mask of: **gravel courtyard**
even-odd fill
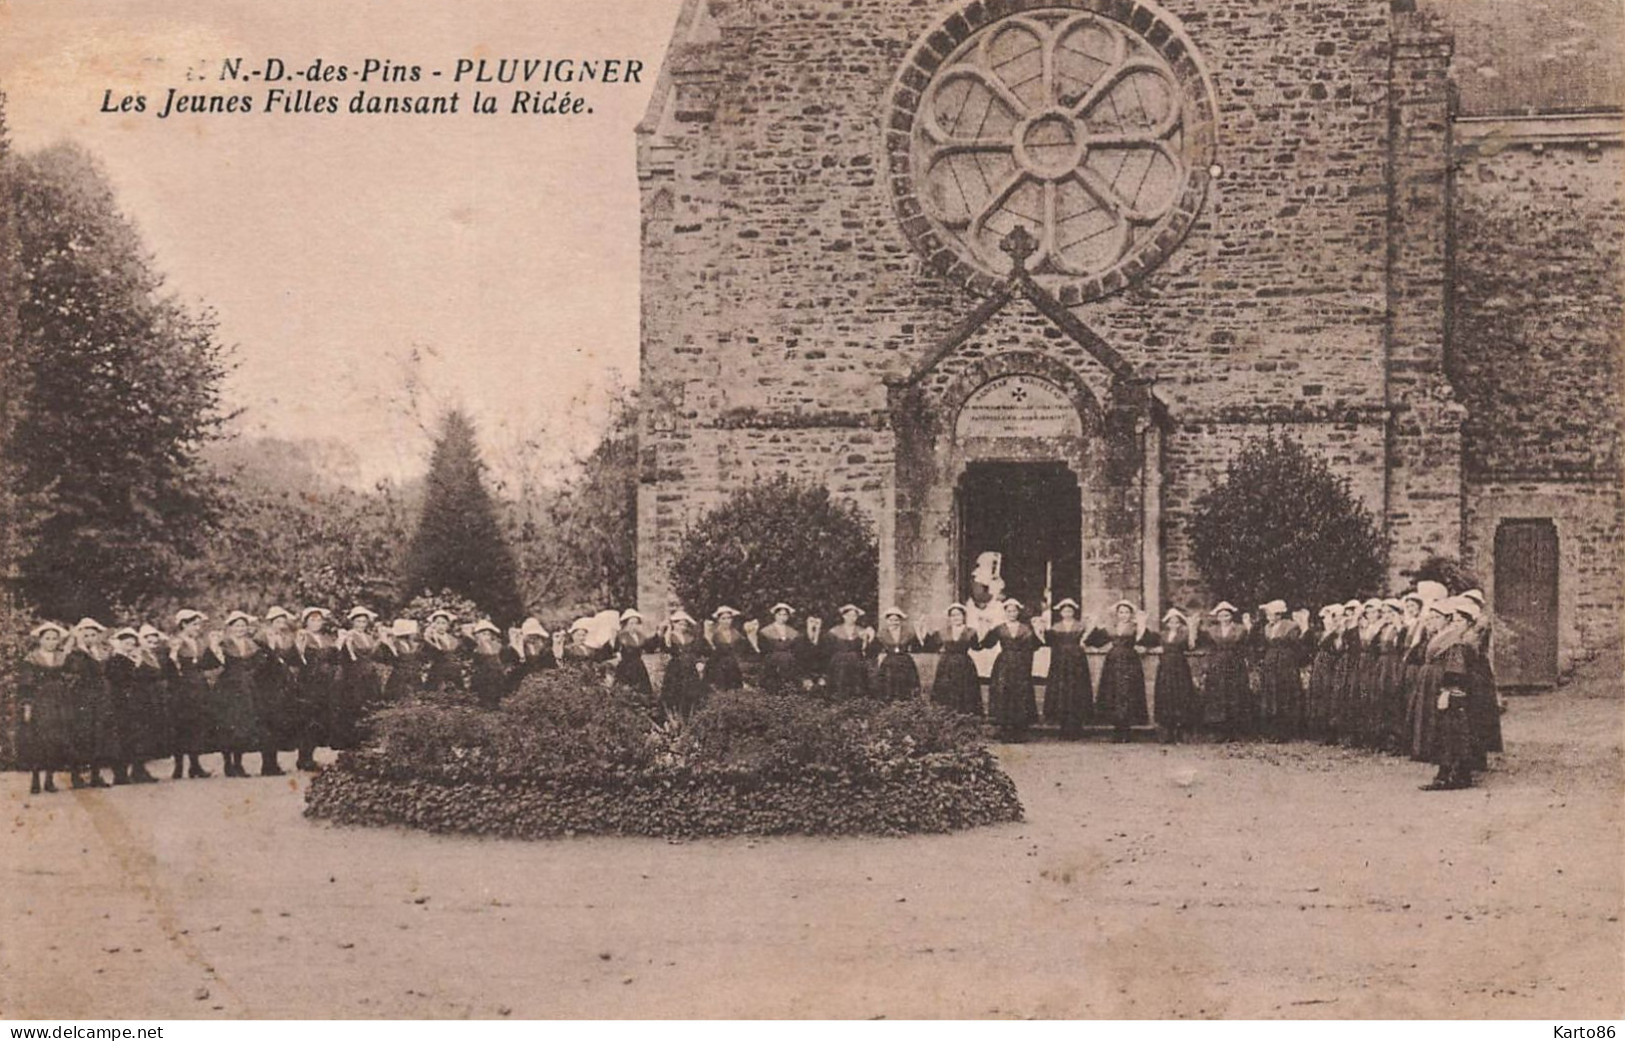
[[[998,749],[1027,806],[1027,823],[911,839],[702,841],[583,839],[527,844],[336,828],[302,819],[302,779],[209,780],[29,798],[24,775],[0,778],[0,1018],[373,1017],[1459,1017],[1618,1018],[1625,1009],[1623,701],[1616,667],[1541,697],[1514,699],[1505,723],[1509,751],[1477,791],[1419,793],[1432,771],[1417,764],[1315,746],[1032,744]]]

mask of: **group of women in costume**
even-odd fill
[[[1308,739],[1385,751],[1440,765],[1431,789],[1464,787],[1486,766],[1486,753],[1502,751],[1501,707],[1490,662],[1490,625],[1481,591],[1474,589],[1452,597],[1440,583],[1423,582],[1402,597],[1326,605],[1314,625],[1307,610],[1290,613],[1282,599],[1260,605],[1260,622],[1224,601],[1205,614],[1167,610],[1159,632],[1148,629],[1145,614],[1127,601],[1116,603],[1102,622],[1082,620],[1077,602],[1063,599],[1045,616],[1023,622],[1019,603],[1005,602],[1006,621],[968,644],[1002,647],[993,667],[988,714],[1001,729],[1018,740],[1039,717],[1031,659],[1042,645],[1052,650],[1043,699],[1043,718],[1073,737],[1089,724],[1110,726],[1119,741],[1134,727],[1154,720],[1164,741],[1173,742],[1204,731],[1225,740],[1256,735],[1279,741]],[[1150,714],[1141,652],[1160,646]],[[965,609],[957,604],[948,609],[946,634],[964,631]],[[1087,648],[1106,648],[1097,682],[1091,672]],[[981,703],[967,699],[962,706],[975,712]]]
[[[1031,617],[1015,599],[1002,602],[1003,622],[981,630],[966,605],[951,604],[938,627],[921,638],[900,608],[885,610],[878,626],[864,626],[862,609],[845,604],[837,624],[826,630],[815,615],[798,628],[791,605],[776,604],[769,624],[736,627],[740,612],[723,606],[703,628],[682,610],[646,639],[636,611],[622,616],[635,635],[622,641],[622,652],[666,649],[672,656],[660,697],[668,709],[686,713],[707,691],[743,685],[741,659],[759,655],[760,686],[775,691],[820,689],[833,698],[909,699],[923,694],[914,653],[937,654],[930,700],[967,714],[984,715],[983,693],[974,652],[996,649],[984,713],[1007,739],[1021,740],[1040,718],[1071,737],[1094,725],[1108,727],[1119,742],[1153,721],[1165,743],[1205,733],[1226,740],[1257,736],[1279,741],[1308,739],[1390,752],[1441,765],[1434,787],[1461,787],[1501,748],[1500,705],[1489,660],[1490,624],[1478,589],[1452,597],[1440,583],[1423,582],[1405,596],[1326,605],[1315,618],[1278,600],[1260,605],[1258,620],[1225,601],[1204,613],[1170,608],[1154,630],[1136,604],[1120,600],[1100,619],[1085,618],[1079,603],[1068,598]],[[621,653],[616,679],[650,690],[641,654]],[[1046,677],[1034,679],[1034,657],[1045,646],[1051,653]],[[1154,680],[1148,689],[1143,652],[1160,648]]]
[[[603,665],[607,680],[649,696],[662,715],[686,717],[712,692],[754,685],[772,693],[817,692],[834,699],[904,700],[924,696],[915,653],[937,655],[929,698],[953,710],[990,719],[1004,738],[1020,741],[1040,718],[1070,737],[1103,725],[1120,741],[1151,721],[1169,743],[1203,732],[1222,738],[1316,739],[1386,751],[1441,765],[1435,787],[1461,787],[1500,745],[1499,704],[1489,663],[1489,624],[1477,589],[1453,597],[1438,583],[1424,582],[1402,597],[1327,605],[1312,619],[1279,600],[1260,605],[1260,622],[1226,602],[1203,614],[1170,608],[1156,630],[1138,606],[1121,600],[1096,620],[1069,598],[1031,616],[1017,600],[1001,602],[1002,622],[979,629],[968,606],[955,603],[923,638],[899,608],[885,610],[878,625],[865,625],[863,609],[846,603],[828,629],[816,614],[798,623],[792,604],[774,604],[765,625],[723,605],[703,625],[681,609],[653,627],[635,609],[607,615],[612,637],[595,639],[590,618],[552,635],[533,617],[506,635],[488,619],[460,629],[449,611],[383,624],[365,606],[351,609],[342,626],[323,608],[273,609],[260,619],[236,611],[212,632],[198,611],[180,611],[168,635],[149,625],[112,632],[89,617],[72,628],[43,623],[19,671],[19,759],[32,773],[32,790],[55,791],[54,773],[67,772],[74,786],[137,783],[153,782],[147,762],[173,758],[173,778],[209,776],[198,756],[220,752],[226,776],[246,776],[243,753],[259,752],[261,774],[280,775],[279,752],[295,751],[297,769],[315,769],[316,747],[355,748],[372,709],[453,684],[493,708],[530,672],[565,664]],[[995,650],[986,706],[975,653]],[[1161,648],[1150,703],[1142,654]],[[1040,710],[1034,655],[1051,650]],[[644,660],[653,652],[667,657],[658,693]]]
[[[460,633],[450,612],[434,611],[423,626],[409,618],[382,625],[373,611],[357,605],[340,625],[326,609],[311,606],[297,614],[275,607],[259,619],[239,610],[226,617],[221,628],[208,631],[203,613],[182,609],[168,634],[149,624],[110,631],[95,619],[85,618],[71,629],[49,621],[32,630],[35,645],[19,665],[16,693],[17,760],[31,773],[31,792],[55,792],[55,773],[66,773],[75,788],[156,782],[147,765],[157,759],[173,760],[172,779],[210,777],[199,757],[219,753],[225,777],[247,777],[244,753],[258,752],[261,775],[283,775],[280,752],[295,752],[295,768],[314,771],[316,748],[352,749],[363,740],[366,716],[375,709],[451,683],[470,690],[485,703],[495,705],[527,670],[554,665],[559,646],[534,618],[503,643],[499,628],[485,620]]]

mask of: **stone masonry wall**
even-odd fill
[[[742,471],[723,457],[755,442],[723,428],[725,415],[863,416],[885,408],[884,374],[905,371],[973,309],[977,298],[924,273],[890,209],[881,118],[893,77],[917,37],[954,8],[902,0],[747,0],[715,9],[717,26],[706,42],[675,52],[673,104],[639,144],[645,215],[643,386],[648,406],[643,434],[645,499],[640,601],[647,611],[666,607],[661,563],[675,526],[717,500]],[[1282,409],[1313,423],[1333,423],[1353,408],[1364,416],[1386,404],[1389,120],[1393,17],[1387,0],[1314,5],[1274,0],[1173,0],[1164,6],[1184,23],[1211,74],[1219,112],[1218,177],[1185,243],[1137,285],[1073,312],[1155,383],[1174,424],[1267,423]],[[1176,533],[1191,498],[1185,483],[1172,479],[1163,514]],[[1171,468],[1189,470],[1197,439],[1181,435],[1165,451]],[[793,436],[831,444],[847,435],[802,428]],[[1165,560],[1171,575],[1187,570],[1174,537]],[[1380,487],[1383,460],[1377,455],[1359,483]]]
[[[1391,415],[1386,462],[1389,486],[1383,519],[1390,542],[1389,564],[1390,586],[1400,589],[1409,574],[1432,554],[1459,555],[1461,543],[1461,407],[1446,376],[1446,291],[1450,197],[1451,42],[1428,17],[1396,10],[1390,115],[1393,158],[1390,210],[1386,392]]]
[[[1468,408],[1464,435],[1467,478],[1466,557],[1474,563],[1494,604],[1495,532],[1501,519],[1552,518],[1559,541],[1559,665],[1566,670],[1577,661],[1620,650],[1622,593],[1625,588],[1620,487],[1622,313],[1625,309],[1625,210],[1621,189],[1625,152],[1616,138],[1550,137],[1539,146],[1516,135],[1548,130],[1557,124],[1511,120],[1495,136],[1481,137],[1458,151],[1454,215],[1451,374]]]
[[[1499,145],[1493,141],[1462,152],[1456,180],[1451,372],[1469,410],[1464,429],[1468,473],[1474,478],[1522,474],[1610,479],[1619,473],[1621,425],[1620,356],[1625,337],[1620,317],[1625,311],[1625,207],[1620,186],[1625,173],[1625,148],[1618,144],[1556,143],[1537,150],[1529,144]]]
[[[1582,660],[1621,653],[1621,613],[1625,606],[1625,572],[1622,568],[1621,545],[1625,535],[1618,484],[1517,480],[1472,483],[1467,492],[1465,560],[1481,578],[1489,604],[1495,605],[1494,547],[1497,527],[1502,519],[1552,518],[1558,539],[1558,661],[1563,672]]]

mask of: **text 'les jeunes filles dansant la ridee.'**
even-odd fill
[[[102,114],[149,114],[163,120],[184,116],[329,115],[591,115],[594,111],[588,92],[594,88],[636,86],[644,82],[645,66],[641,59],[620,57],[556,58],[458,58],[442,65],[401,62],[372,57],[353,64],[318,58],[302,66],[274,56],[253,64],[243,57],[227,57],[211,67],[187,68],[184,86],[168,86],[157,92],[104,87],[99,110]]]

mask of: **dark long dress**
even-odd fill
[[[623,627],[617,634],[615,644],[618,655],[613,675],[615,684],[632,689],[645,697],[653,697],[652,681],[644,660],[644,654],[654,651],[659,645],[659,634],[647,634],[639,627]]]
[[[1041,643],[1032,628],[1025,623],[1008,621],[989,630],[979,643],[981,649],[1001,648],[993,663],[990,680],[989,715],[992,721],[1000,727],[1023,731],[1038,718],[1033,671],[1033,658]]]
[[[1191,631],[1184,625],[1177,623],[1164,629],[1160,639],[1161,655],[1154,687],[1153,715],[1156,725],[1171,736],[1191,731],[1201,726],[1203,721],[1203,710],[1187,656]]]
[[[800,677],[803,683],[818,687],[826,682],[829,648],[825,640],[828,633],[820,629],[816,638],[809,633],[801,643],[797,645],[797,665]]]
[[[1360,708],[1358,742],[1361,746],[1375,748],[1380,746],[1383,727],[1384,695],[1382,680],[1383,627],[1361,627],[1361,652],[1356,681]]]
[[[1297,738],[1303,730],[1305,711],[1301,672],[1301,658],[1302,634],[1295,622],[1288,619],[1280,619],[1265,624],[1259,636],[1262,646],[1259,677],[1259,703],[1264,723],[1275,737],[1289,739]]]
[[[1314,637],[1314,654],[1311,662],[1306,701],[1306,731],[1308,736],[1319,739],[1331,734],[1336,710],[1336,685],[1340,659],[1342,654],[1340,627],[1329,631],[1321,631]]]
[[[1202,686],[1202,695],[1208,723],[1226,734],[1234,735],[1250,732],[1254,722],[1254,704],[1250,694],[1245,648],[1248,632],[1241,626],[1233,622],[1227,625],[1217,624],[1200,632],[1198,645],[1208,651]]]
[[[1479,727],[1475,725],[1472,707],[1473,691],[1482,667],[1477,661],[1478,636],[1470,629],[1462,629],[1424,669],[1438,669],[1439,689],[1456,692],[1448,700],[1448,707],[1439,710],[1436,701],[1432,708],[1434,740],[1430,761],[1440,766],[1442,778],[1456,785],[1470,785],[1472,771],[1483,767],[1484,751],[1479,742]]]
[[[791,693],[799,690],[805,653],[806,638],[802,632],[789,625],[775,622],[758,630],[758,641],[763,657],[761,680],[763,689],[770,693]]]
[[[439,635],[431,633],[426,635],[420,647],[425,663],[424,689],[430,693],[457,692],[464,690],[466,677],[467,655],[463,641],[451,634]]]
[[[1345,742],[1359,742],[1364,729],[1365,713],[1360,684],[1360,672],[1365,650],[1361,632],[1358,627],[1344,626],[1341,638],[1342,654],[1337,663],[1338,668],[1334,678],[1334,701],[1335,709],[1332,731],[1334,736]]]
[[[170,754],[200,754],[219,750],[223,747],[220,737],[224,707],[216,690],[211,687],[207,671],[211,666],[205,662],[206,649],[190,637],[176,636],[169,651],[171,681],[168,701]]]
[[[1057,724],[1064,736],[1077,736],[1094,718],[1094,693],[1088,658],[1082,642],[1091,634],[1086,626],[1076,621],[1063,621],[1047,629],[1042,638],[1044,645],[1049,647],[1051,654],[1045,688],[1043,716],[1046,722]]]
[[[496,709],[512,690],[511,681],[512,673],[511,660],[503,654],[503,648],[487,651],[476,646],[469,655],[469,687],[479,704],[486,709]]]
[[[1378,680],[1381,693],[1381,711],[1379,715],[1380,735],[1379,747],[1390,752],[1398,751],[1402,746],[1406,713],[1405,668],[1405,648],[1406,634],[1403,625],[1392,623],[1385,626],[1380,635]]]
[[[380,641],[370,633],[351,631],[340,653],[334,696],[329,706],[328,731],[330,746],[336,749],[351,749],[359,746],[363,735],[363,720],[382,698],[382,669],[376,652]]]
[[[826,631],[822,636],[826,657],[826,672],[829,694],[834,698],[842,700],[866,697],[868,693],[868,671],[866,665],[866,649],[860,630],[842,625]]]
[[[542,639],[535,637],[528,637],[523,642],[525,649],[524,666],[527,675],[539,671],[556,669],[559,664],[551,639]]]
[[[731,626],[717,627],[710,640],[711,650],[704,677],[707,686],[711,691],[738,690],[744,685],[743,672],[740,662],[741,658],[751,656],[754,651],[746,635]]]
[[[905,623],[895,633],[884,625],[875,637],[874,645],[882,655],[875,679],[874,696],[880,700],[901,701],[919,698],[921,684],[913,653],[923,646],[912,628]]]
[[[100,766],[113,764],[121,759],[117,721],[107,683],[104,659],[99,659],[81,647],[67,653],[65,665],[72,677],[72,717],[73,723],[72,762],[76,765]]]
[[[307,633],[299,645],[300,665],[293,699],[292,728],[295,746],[303,753],[328,743],[327,725],[329,718],[329,706],[339,678],[339,657],[342,652],[333,638],[325,634],[311,635]]]
[[[1426,762],[1438,762],[1439,750],[1439,714],[1435,706],[1444,679],[1447,654],[1460,643],[1464,627],[1456,623],[1452,623],[1436,631],[1427,642],[1412,699],[1418,710],[1412,722],[1415,727],[1411,736],[1410,752],[1413,759]]]
[[[1137,646],[1148,646],[1155,642],[1155,634],[1140,631],[1137,625],[1128,624],[1109,629],[1096,629],[1087,639],[1091,646],[1109,645],[1098,686],[1096,710],[1099,718],[1120,730],[1150,722],[1146,702],[1146,685],[1143,666]]]
[[[1430,727],[1423,717],[1432,708],[1422,703],[1422,674],[1428,645],[1433,634],[1421,619],[1407,630],[1404,660],[1404,679],[1406,711],[1400,751],[1414,760],[1423,761],[1421,753],[1424,733]]]
[[[930,699],[935,703],[966,714],[981,716],[983,712],[980,678],[976,666],[969,653],[978,643],[975,631],[966,625],[955,628],[947,628],[928,637],[926,650],[934,650],[939,654]]]
[[[60,653],[51,656],[37,650],[24,657],[18,669],[17,694],[19,709],[27,718],[19,716],[18,751],[21,765],[30,770],[62,770],[69,766],[73,750],[72,707],[74,675],[66,668],[66,656]]]
[[[265,666],[266,650],[256,642],[246,637],[240,642],[228,637],[222,643],[218,651],[211,649],[201,661],[208,667],[221,669],[215,687],[218,712],[215,744],[222,751],[239,753],[264,747],[258,725],[259,701],[257,685]]]
[[[703,637],[691,627],[681,626],[669,630],[663,642],[664,649],[669,656],[660,691],[660,706],[667,714],[685,718],[705,702],[706,686],[700,672],[700,664],[707,659],[709,649]]]
[[[1485,618],[1476,623],[1470,633],[1474,641],[1472,660],[1474,666],[1473,685],[1470,689],[1472,696],[1468,706],[1469,716],[1473,723],[1476,743],[1475,747],[1480,757],[1487,752],[1502,752],[1504,748],[1500,705],[1491,657],[1492,634],[1490,622]]]
[[[420,644],[409,650],[391,649],[382,651],[391,665],[383,690],[383,700],[390,705],[400,705],[421,693],[424,688],[424,679],[427,665]]]
[[[168,688],[173,666],[168,669],[157,656],[143,649],[135,659],[123,654],[112,654],[106,664],[109,688],[119,723],[122,761],[138,763],[172,754],[171,734],[167,719]]]
[[[260,660],[260,674],[255,681],[255,723],[262,752],[268,751],[274,756],[277,751],[296,747],[295,727],[293,722],[294,702],[300,662],[292,636],[284,634],[267,634],[263,646],[264,653]]]

